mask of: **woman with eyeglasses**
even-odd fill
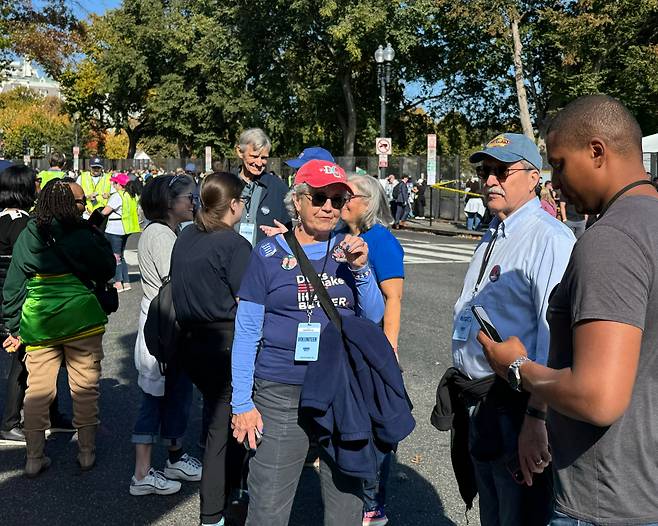
[[[139,194],[141,193],[141,183],[132,180],[124,173],[118,173],[110,178],[114,192],[110,196],[106,205],[101,213],[108,218],[105,234],[112,247],[117,263],[116,271],[114,279],[114,286],[119,293],[131,289],[127,264],[124,257],[125,248],[129,235],[140,231],[139,220],[137,211]]]
[[[404,252],[400,243],[388,228],[393,222],[386,194],[378,180],[368,175],[352,175],[348,180],[353,193],[341,212],[341,217],[351,233],[364,239],[370,248],[369,253],[369,263],[385,300],[383,323],[383,330],[393,349],[397,359],[404,279]],[[364,497],[363,526],[384,524],[387,519],[385,509],[385,488],[390,467],[391,457],[390,453],[380,457],[379,480],[364,481]]]
[[[193,224],[183,229],[173,249],[171,274],[172,296],[177,318],[183,334],[180,356],[182,366],[202,394],[209,418],[200,491],[201,495],[200,521],[202,525],[223,525],[228,495],[231,489],[238,489],[245,449],[230,439],[231,351],[238,300],[238,291],[250,257],[251,244],[233,228],[241,219],[244,206],[241,196],[245,183],[236,175],[217,171],[203,178],[200,193],[200,205]]]
[[[240,289],[232,356],[232,381],[233,437],[257,452],[251,460],[248,482],[250,500],[246,525],[287,525],[297,485],[309,446],[309,440],[298,409],[300,396],[308,362],[295,360],[297,335],[300,324],[318,323],[324,328],[329,322],[314,293],[306,282],[298,262],[283,236],[264,239],[254,248]],[[336,234],[334,230],[350,190],[345,173],[337,164],[313,159],[301,167],[285,200],[291,216],[295,218],[294,234],[311,264],[321,277],[333,302],[342,316],[361,316],[379,323],[383,313],[383,299],[368,264],[368,247],[364,240],[350,234]],[[362,481],[342,473],[328,456],[321,453],[320,476],[325,506],[325,525],[345,526],[362,524]]]
[[[138,246],[138,258],[143,294],[141,304],[134,358],[138,374],[138,384],[142,392],[142,399],[138,417],[132,436],[136,454],[134,475],[131,480],[130,493],[138,496],[151,494],[166,495],[178,492],[182,486],[178,480],[197,481],[201,479],[202,469],[199,461],[185,453],[182,447],[182,440],[186,430],[192,398],[192,383],[184,372],[172,364],[168,367],[166,376],[162,376],[157,360],[149,353],[144,338],[144,327],[151,301],[156,297],[163,282],[170,274],[170,261],[180,223],[193,220],[192,180],[185,176],[162,176],[151,180],[147,183],[141,196],[141,206],[144,214],[149,223],[141,234]],[[163,472],[153,469],[151,463],[153,444],[160,442],[168,447],[169,453]]]

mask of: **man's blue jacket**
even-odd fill
[[[319,359],[308,366],[300,399],[300,408],[305,417],[309,417],[320,444],[335,461],[342,472],[352,476],[373,480],[377,478],[378,466],[376,450],[387,452],[413,431],[415,422],[400,370],[393,351],[381,328],[369,320],[354,316],[342,317],[343,337],[333,323],[329,323],[321,334]]]

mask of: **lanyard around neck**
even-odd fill
[[[308,322],[311,323],[312,315],[314,309],[314,305],[317,298],[317,291],[313,287],[313,293],[312,297],[309,292],[310,302],[307,303],[307,307],[306,309],[308,318]],[[322,269],[320,275],[321,280],[325,272],[327,263],[329,256],[330,246],[332,237],[331,232],[327,241],[327,246],[323,264]],[[304,276],[307,284],[310,288],[312,286],[308,278]],[[303,252],[303,248],[300,243],[300,247]]]
[[[645,179],[641,179],[631,183],[624,187],[615,194],[608,202],[604,207],[597,218],[600,219],[615,202],[624,194],[634,188],[641,185],[654,185],[651,181]]]
[[[477,293],[490,259],[493,252],[494,247],[498,237],[498,228],[496,228],[487,246],[482,263],[480,267],[478,278],[474,289],[474,293]]]

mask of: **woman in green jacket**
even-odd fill
[[[78,460],[82,469],[90,469],[95,461],[95,438],[98,421],[98,385],[101,370],[102,340],[107,317],[92,291],[82,282],[105,283],[113,277],[116,263],[110,247],[101,232],[82,219],[72,191],[66,183],[57,179],[49,182],[41,191],[34,216],[17,239],[3,290],[3,312],[6,328],[11,334],[4,343],[5,348],[25,345],[28,382],[24,403],[24,429],[27,453],[26,475],[33,478],[50,465],[50,460],[44,456],[45,431],[49,426],[49,406],[56,393],[57,374],[63,357],[67,368],[74,414],[73,423],[78,432],[79,455]]]

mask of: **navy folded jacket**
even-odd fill
[[[342,317],[343,337],[333,323],[328,324],[321,334],[319,359],[308,366],[300,399],[300,409],[311,421],[320,444],[334,460],[341,471],[349,475],[371,480],[376,479],[378,468],[376,449],[386,453],[411,433],[415,426],[415,421],[411,413],[412,406],[406,392],[400,370],[392,349],[381,328],[369,320],[354,316]]]

